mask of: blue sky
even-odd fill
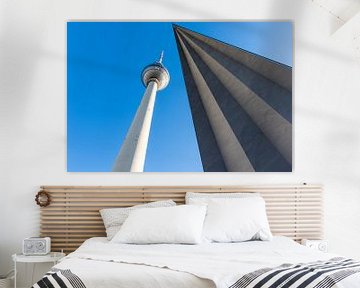
[[[140,78],[143,67],[157,60],[161,51],[165,51],[163,63],[170,72],[171,80],[167,88],[158,92],[155,107],[144,172],[192,172],[203,171],[181,69],[181,67],[171,22],[68,22],[67,28],[67,172],[105,172],[110,171],[145,90]],[[292,66],[292,22],[174,22],[177,24],[287,65]]]

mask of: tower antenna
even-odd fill
[[[164,50],[162,50],[160,56],[159,60],[157,61],[162,64],[162,62],[164,54]]]

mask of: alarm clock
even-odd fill
[[[303,239],[301,244],[309,248],[323,252],[327,252],[328,248],[328,244],[327,241],[323,240],[313,240]]]
[[[41,237],[30,237],[23,240],[23,247],[22,251],[24,255],[45,255],[49,253],[51,248],[51,238],[49,237],[39,238]]]

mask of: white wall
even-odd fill
[[[231,0],[218,2],[214,0],[189,1],[179,0],[110,0],[106,1],[4,0],[0,2],[0,108],[1,141],[0,226],[0,274],[7,271],[11,266],[10,255],[19,251],[23,237],[38,235],[39,208],[34,204],[34,196],[41,184],[135,185],[204,184],[298,183],[304,182],[325,184],[325,237],[329,240],[330,250],[347,256],[360,258],[360,180],[360,73],[359,54],[354,53],[350,42],[339,44],[331,34],[342,22],[310,1],[267,0]],[[65,58],[66,22],[70,19],[238,19],[293,19],[295,23],[295,36],[294,153],[295,161],[293,173],[218,173],[214,174],[172,173],[119,174],[103,173],[66,173],[65,157],[66,153],[66,73]]]

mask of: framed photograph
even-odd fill
[[[67,172],[292,172],[292,95],[293,23],[287,21],[267,22],[83,22],[72,21],[67,23]]]

